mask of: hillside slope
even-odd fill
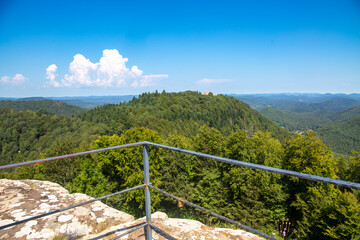
[[[358,106],[339,113],[338,112],[326,111],[304,112],[300,113],[275,109],[270,107],[261,110],[260,112],[267,118],[292,131],[300,131],[315,130],[327,145],[331,145],[333,150],[338,153],[347,154],[351,154],[352,150],[360,151],[360,140],[358,136],[360,135],[360,106]]]
[[[39,112],[23,111],[18,112],[8,108],[0,108],[0,165],[12,163],[16,161],[28,159],[38,159],[53,146],[58,150],[59,146],[54,145],[66,142],[74,149],[83,142],[91,142],[100,135],[107,133],[107,127],[102,124],[94,124],[82,121],[80,119],[67,117],[61,117],[54,115],[43,114]]]
[[[41,111],[51,113],[53,113],[59,116],[72,116],[87,111],[86,109],[59,101],[49,100],[44,99],[34,100],[29,100],[25,99],[20,101],[18,100],[14,101],[10,100],[4,100],[0,101],[0,108],[11,108],[16,111],[22,111],[29,110],[34,112]]]
[[[111,104],[95,108],[79,116],[83,120],[90,121],[96,123],[104,123],[112,129],[114,133],[120,133],[129,128],[141,126],[158,131],[162,136],[166,136],[170,133],[174,133],[189,136],[194,135],[201,126],[206,124],[219,130],[225,135],[229,134],[234,128],[239,127],[252,133],[257,130],[264,131],[271,131],[274,137],[281,139],[289,137],[290,133],[264,117],[258,112],[252,109],[246,104],[232,97],[220,95],[218,96],[207,96],[197,92],[186,91],[188,92],[170,93],[145,93],[127,103],[122,103],[117,105]]]
[[[250,94],[244,95],[234,94],[230,95],[250,105],[253,109],[260,110],[265,108],[270,107],[280,110],[284,110],[294,112],[304,112],[327,111],[340,112],[350,108],[355,107],[360,105],[360,94],[325,94],[311,93],[313,94],[305,93],[301,94],[301,93],[288,94],[284,93],[285,94]]]
[[[322,125],[326,123],[332,122],[332,120],[335,116],[336,113],[329,111],[324,111],[306,112],[300,113],[282,110],[275,109],[270,107],[263,109],[259,111],[267,118],[292,131],[306,131],[310,129],[316,129]]]
[[[358,107],[351,108],[342,112],[338,114],[337,120],[344,120],[349,119],[353,117],[360,116],[360,106],[356,106]]]
[[[342,120],[334,122],[335,123],[326,124],[316,130],[325,143],[331,145],[333,150],[339,153],[350,154],[354,150],[360,152],[360,115],[346,120]]]

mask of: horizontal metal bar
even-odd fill
[[[199,206],[190,202],[180,198],[176,196],[166,192],[165,191],[153,186],[154,185],[148,185],[149,187],[162,193],[181,202],[191,206],[209,214],[233,224],[248,231],[253,233],[264,237],[273,240],[279,240],[269,235],[252,228],[242,224],[234,220],[228,218],[216,213]]]
[[[36,160],[26,162],[0,166],[0,170],[4,169],[33,164],[61,159],[73,157],[95,153],[105,151],[123,148],[142,145],[146,144],[148,145],[162,148],[183,153],[197,156],[207,158],[226,163],[240,166],[272,172],[304,179],[314,181],[322,182],[356,189],[360,189],[360,183],[346,181],[324,177],[308,174],[282,169],[260,165],[227,158],[215,156],[211,155],[178,148],[168,146],[150,142],[145,141],[141,142],[133,143],[128,144],[105,148],[93,150],[77,153]]]
[[[135,228],[121,234],[111,239],[111,240],[118,239],[135,231],[147,226],[148,224],[149,223],[145,223]]]
[[[109,236],[122,231],[135,228],[137,227],[141,227],[140,228],[145,226],[146,225],[148,224],[145,222],[142,223],[140,223],[132,226],[126,227],[121,228],[107,233],[94,238],[88,239],[91,240],[97,240],[103,238],[107,236]],[[128,233],[127,231],[125,235],[129,234],[129,232]]]
[[[88,240],[93,240],[102,239],[102,238],[119,232],[127,229],[132,229],[130,230],[120,234],[110,240],[114,239],[118,239],[133,232],[142,228],[148,225],[145,221],[144,223],[140,223],[133,226],[122,228],[118,230],[113,231],[103,235],[93,238],[92,238]]]
[[[92,150],[83,152],[70,154],[59,156],[42,159],[29,161],[25,162],[12,164],[0,166],[0,170],[3,169],[5,169],[17,167],[21,166],[34,164],[51,161],[61,159],[69,158],[79,156],[96,153],[105,151],[123,148],[137,146],[145,144],[142,142],[136,142],[138,143],[133,143],[116,146],[105,148]]]
[[[150,227],[156,232],[167,239],[173,240],[177,240],[178,239],[174,237],[165,232],[151,223],[149,223]]]
[[[113,193],[108,195],[104,196],[94,199],[84,202],[70,206],[56,210],[43,214],[25,219],[12,223],[6,225],[0,226],[0,230],[3,229],[14,226],[18,224],[19,224],[33,220],[61,212],[77,207],[87,204],[104,199],[110,197],[120,194],[137,189],[143,187],[145,187],[145,184],[143,184],[141,185]]]
[[[308,174],[287,170],[271,167],[240,161],[222,157],[215,156],[207,154],[201,153],[196,152],[168,146],[160,144],[148,142],[142,142],[145,144],[166,149],[183,153],[211,159],[222,162],[235,165],[256,169],[277,173],[284,175],[292,176],[312,181],[317,181],[351,188],[360,189],[360,183],[351,182],[324,177]]]

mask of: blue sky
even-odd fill
[[[35,1],[0,0],[0,97],[116,95],[135,94],[154,90],[179,91],[187,90],[210,91],[217,93],[279,93],[283,92],[360,93],[360,1],[196,1]]]

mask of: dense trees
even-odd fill
[[[306,131],[310,129],[316,129],[324,124],[329,123],[333,121],[335,117],[335,113],[330,111],[326,111],[304,112],[300,113],[283,110],[275,109],[270,107],[266,107],[260,111],[265,117],[277,123],[281,126],[285,127],[291,131]]]
[[[268,107],[261,110],[260,112],[269,119],[273,120],[281,126],[285,127],[291,131],[298,131],[305,132],[311,129],[316,131],[326,144],[332,145],[332,150],[338,153],[349,155],[352,150],[356,150],[360,148],[360,141],[358,137],[360,133],[360,107],[356,107],[340,112],[327,111],[321,110],[310,112],[297,112],[281,110]]]
[[[38,112],[25,111],[17,112],[8,108],[0,109],[0,164],[2,165],[17,161],[33,160],[44,156],[49,149],[56,148],[53,144],[61,144],[65,141],[72,141],[72,148],[80,146],[82,143],[94,141],[98,136],[109,133],[109,128],[103,124],[95,124],[83,121],[77,118],[61,117],[54,115],[50,115]]]
[[[286,193],[281,183],[281,177],[280,175],[242,167],[235,167],[231,165],[227,165],[224,174],[226,185],[229,190],[229,197],[228,201],[231,208],[232,216],[237,219],[259,229],[261,228],[270,230],[276,223],[276,219],[282,219],[285,215],[285,207]],[[237,130],[227,138],[225,147],[226,157],[252,163],[275,167],[282,167],[282,160],[283,150],[279,141],[271,138],[269,133],[256,132],[252,137],[245,131]]]
[[[360,216],[360,210],[359,199],[347,190],[341,191],[333,185],[307,181],[291,177],[287,186],[290,196],[290,204],[289,208],[293,221],[296,222],[299,232],[303,238],[312,239],[322,239],[326,238],[339,239],[356,239],[360,237],[360,223],[358,220]],[[314,132],[310,131],[305,136],[299,135],[296,139],[289,140],[285,148],[285,154],[284,163],[288,169],[295,171],[332,178],[337,178],[337,174],[336,162],[328,147],[322,143],[321,139],[317,138]]]
[[[360,137],[359,139],[360,131],[360,115],[357,116],[346,120],[337,121],[333,123],[324,125],[317,129],[319,135],[323,140],[323,141],[332,146],[333,150],[337,152],[349,155],[351,154],[352,150],[360,150]]]
[[[70,190],[74,192],[83,192],[90,195],[99,196],[136,186],[144,183],[142,147],[138,146],[99,153],[87,158],[81,163],[80,170],[78,175],[69,186]],[[134,128],[127,131],[120,136],[116,135],[110,136],[103,136],[96,140],[93,145],[93,149],[103,148],[141,141],[149,141],[159,143],[163,142],[156,132],[143,128]],[[137,190],[128,193],[125,195],[114,198],[110,201],[112,205],[119,206],[124,210],[133,214],[139,217],[145,215],[142,210],[144,195],[142,190]],[[150,154],[149,152],[151,181],[155,185],[159,185],[161,181],[159,170],[162,165],[162,149],[150,147]],[[152,206],[157,207],[160,201],[158,194],[153,194],[152,199]]]
[[[62,117],[38,112],[16,112],[10,109],[1,109],[0,138],[1,160],[3,164],[15,161],[23,161],[136,142],[144,140],[248,162],[328,177],[359,182],[360,155],[356,152],[350,159],[336,159],[328,147],[312,131],[288,139],[289,133],[282,135],[282,129],[276,128],[237,100],[222,96],[206,96],[191,92],[172,94],[164,93],[145,94],[127,104],[109,105],[96,109],[77,118]],[[181,153],[150,147],[150,176],[152,184],[189,201],[268,233],[274,232],[279,221],[287,218],[292,224],[292,229],[296,229],[292,236],[304,239],[360,239],[360,192],[325,184],[307,181],[272,173],[222,163]],[[7,173],[6,177],[19,178],[31,178],[54,181],[66,187],[71,192],[81,192],[97,197],[141,184],[143,183],[143,170],[142,148],[138,146],[99,153],[81,157],[61,160],[18,168],[14,171]],[[229,226],[220,220],[189,207],[179,208],[173,200],[152,191],[152,209],[166,211],[171,217],[182,217],[198,219],[210,225]],[[139,217],[144,215],[143,204],[143,189],[106,199],[106,203]],[[276,129],[274,134],[266,130]]]
[[[127,103],[122,103],[118,105],[111,104],[95,108],[81,115],[81,119],[97,123],[105,123],[110,126],[113,132],[119,134],[129,128],[142,126],[157,131],[163,137],[167,137],[170,133],[183,135],[188,137],[194,136],[200,127],[205,124],[213,127],[226,135],[230,134],[235,125],[252,133],[256,131],[270,131],[276,138],[284,140],[290,136],[289,132],[279,127],[274,123],[268,120],[256,111],[252,110],[248,105],[231,97],[219,95],[220,96],[207,96],[197,92],[186,91],[188,92],[170,93],[145,93]]]

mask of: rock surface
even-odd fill
[[[49,216],[24,223],[6,229],[0,230],[0,239],[52,239],[57,235],[63,233],[74,233],[83,239],[87,239],[103,235],[111,231],[115,231],[144,222],[145,218],[134,220],[134,217],[130,215],[112,208],[98,201]],[[46,181],[28,180],[16,180],[0,179],[0,226],[68,206],[94,199],[84,194],[69,194],[67,190],[55,183]],[[222,240],[229,239],[257,240],[262,238],[242,230],[238,230],[219,228],[211,228],[197,221],[193,220],[169,218],[165,213],[157,212],[152,215],[152,223],[167,233],[178,239],[197,239],[201,240],[214,239]],[[137,240],[144,239],[144,232],[142,228],[120,238],[121,239],[132,239]],[[154,232],[152,236],[156,239],[166,239]],[[109,239],[117,236],[113,234],[103,239]],[[115,234],[120,234],[128,231],[126,230]]]
[[[152,215],[152,223],[159,228],[168,234],[178,239],[185,240],[231,240],[262,240],[263,238],[248,232],[241,230],[237,230],[221,228],[212,228],[205,225],[198,221],[185,219],[169,218],[165,213],[157,212]],[[114,231],[141,223],[145,222],[145,218],[142,218],[135,221],[111,227],[102,233],[90,235],[82,239],[94,238],[102,235],[107,232]],[[144,233],[143,228],[127,235],[119,239],[144,240]],[[162,240],[166,239],[153,231],[153,235],[152,235],[154,239]],[[120,234],[128,230],[126,230],[119,233]],[[112,235],[113,237],[117,235]]]
[[[63,233],[75,233],[79,235],[87,235],[93,233],[100,232],[114,225],[133,221],[134,217],[128,214],[121,212],[106,205],[98,201],[78,207],[59,213],[17,225],[0,231],[0,239],[52,239],[56,234]],[[0,179],[0,226],[5,225],[20,220],[45,213],[79,203],[93,199],[93,198],[86,195],[77,193],[71,194],[65,189],[58,184],[46,181],[28,180],[14,180]]]

